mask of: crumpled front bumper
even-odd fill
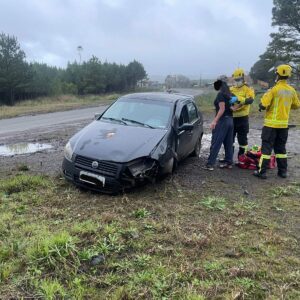
[[[120,164],[114,163],[116,170],[115,175],[108,175],[98,170],[96,170],[91,167],[84,166],[76,162],[76,159],[72,162],[64,158],[62,166],[62,170],[64,175],[67,180],[73,182],[77,186],[94,191],[106,193],[117,193],[123,190],[132,188],[146,181],[153,181],[157,175],[158,169],[156,161],[149,162],[145,157],[145,163],[135,164],[135,162],[124,164],[118,163]],[[93,183],[88,182],[83,180],[82,173],[88,173],[105,178],[105,184],[99,181],[92,179]],[[144,159],[140,159],[141,161]]]

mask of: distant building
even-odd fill
[[[162,84],[158,81],[152,81],[148,79],[143,79],[145,80],[142,80],[137,83],[137,87],[144,88],[161,88],[162,86]]]
[[[263,89],[268,89],[269,87],[269,83],[261,80],[257,80],[257,84]]]
[[[188,88],[192,86],[190,79],[185,76],[181,75],[168,75],[165,80],[165,85],[167,89],[176,88]]]

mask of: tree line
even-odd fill
[[[16,37],[0,33],[0,104],[14,105],[16,101],[20,101],[28,99],[32,99],[43,96],[49,96],[63,94],[73,94],[77,95],[98,94],[113,92],[119,92],[134,89],[138,82],[147,76],[146,72],[142,64],[135,60],[126,65],[105,62],[101,62],[95,55],[88,60],[81,63],[75,62],[71,63],[69,62],[66,68],[61,68],[50,66],[44,63],[30,62],[26,62],[26,54],[21,48]]]
[[[286,63],[291,65],[293,69],[293,80],[299,83],[300,77],[300,0],[273,0],[272,19],[272,26],[279,30],[275,33],[271,33],[271,40],[265,52],[260,57],[258,61],[252,66],[250,73],[251,77],[255,80],[262,80],[270,83],[274,82],[275,76],[274,67],[282,63]]]

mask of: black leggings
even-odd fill
[[[222,118],[218,122],[215,128],[212,133],[212,138],[210,150],[210,154],[208,160],[208,164],[210,165],[214,165],[215,163],[221,147],[223,143],[224,144],[225,152],[225,159],[230,165],[233,161],[233,118],[228,116]]]

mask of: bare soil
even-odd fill
[[[0,177],[17,169],[21,165],[27,165],[30,171],[34,173],[41,173],[54,176],[61,174],[61,165],[63,157],[63,149],[69,138],[90,122],[90,120],[84,121],[80,121],[74,124],[62,124],[49,127],[45,129],[24,132],[8,137],[0,137],[0,144],[33,143],[33,142],[48,143],[54,147],[50,150],[36,153],[6,157],[0,157]],[[209,152],[210,140],[210,134],[209,123],[211,119],[211,115],[204,115],[205,136],[202,147],[202,153],[200,159],[196,158],[188,158],[180,164],[175,176],[182,179],[182,184],[188,184],[196,188],[203,188],[199,182],[210,180],[213,184],[217,184],[218,181],[232,183],[240,183],[241,189],[255,187],[259,180],[251,176],[251,171],[235,168],[232,170],[219,170],[217,169],[213,172],[208,172],[200,168],[204,165]],[[300,166],[300,129],[290,129],[287,147],[289,160],[289,180],[294,181],[299,178],[300,172],[299,166]],[[260,121],[255,120],[250,124],[249,145],[261,145],[261,140],[260,138],[262,125]],[[275,183],[283,181],[276,177],[276,170],[271,170],[269,176],[269,180]],[[222,150],[219,156],[222,157]]]

